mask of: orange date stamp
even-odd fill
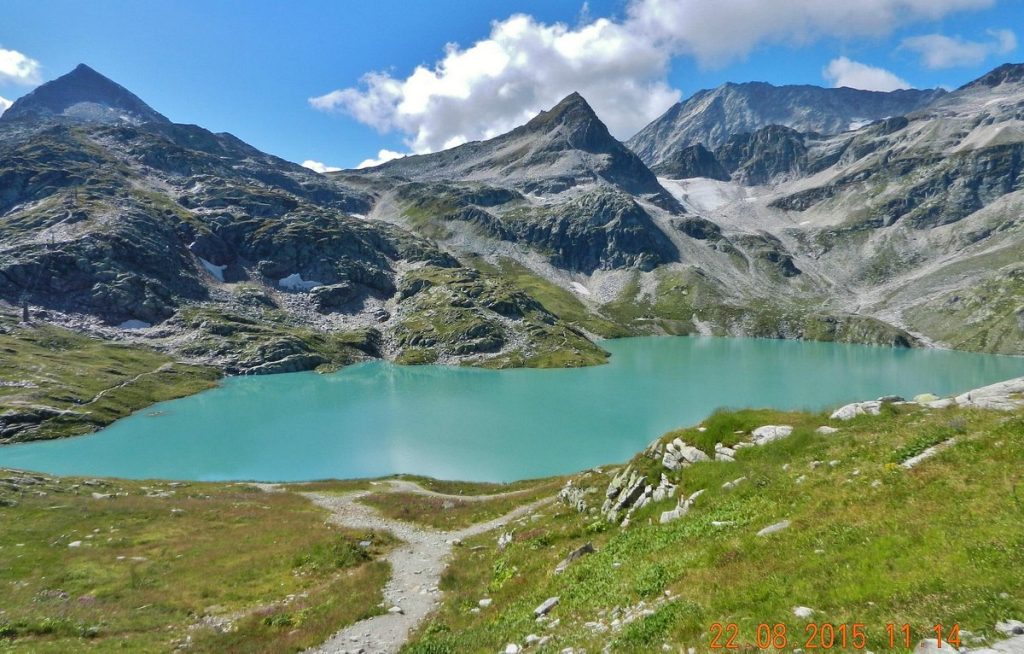
[[[875,647],[887,644],[891,648],[901,647],[910,648],[914,647],[912,626],[908,624],[886,623],[884,633],[870,635],[864,623],[837,624],[825,623],[807,623],[801,631],[796,631],[782,623],[761,623],[756,625],[753,634],[744,634],[748,639],[751,635],[753,640],[743,640],[739,626],[734,623],[716,623],[710,625],[710,650],[783,650],[799,648],[805,650],[866,650],[872,643]],[[952,654],[960,647],[960,624],[947,626],[939,624],[933,626],[927,636],[936,638],[939,648],[948,648]]]

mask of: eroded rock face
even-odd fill
[[[670,153],[659,163],[650,169],[659,175],[675,179],[683,179],[700,177],[724,181],[731,180],[730,172],[726,170],[713,153],[699,143],[698,143]]]

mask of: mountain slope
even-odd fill
[[[650,167],[669,161],[679,150],[695,144],[701,144],[712,150],[724,144],[730,136],[755,131],[769,125],[781,125],[802,132],[833,134],[856,128],[860,125],[891,116],[903,115],[927,105],[944,95],[942,90],[904,90],[889,92],[877,92],[846,88],[826,88],[804,85],[774,86],[760,81],[740,84],[727,83],[715,89],[700,91],[684,102],[679,103],[625,142]]]
[[[460,280],[470,272],[430,241],[390,223],[363,219],[375,200],[373,194],[261,152],[230,135],[166,121],[118,85],[82,66],[21,99],[18,111],[0,121],[0,299],[14,305],[31,304],[34,316],[108,338],[125,339],[219,367],[228,373],[263,373],[310,369],[375,356],[414,359],[545,366],[545,357],[565,343],[559,359],[570,364],[600,362],[604,352],[542,309],[527,294],[512,292],[490,277],[480,278],[470,294]],[[445,331],[410,341],[407,326],[458,300],[461,325],[468,331],[485,331],[500,336],[468,345],[459,342],[460,332]],[[435,308],[400,292],[406,278],[424,266],[450,271],[436,276]]]
[[[0,121],[10,122],[22,119],[55,118],[60,117],[68,119],[95,122],[152,122],[169,123],[167,119],[126,89],[103,76],[84,64],[79,64],[74,70],[50,82],[45,83],[16,101],[0,117]]]
[[[577,93],[572,93],[550,110],[542,112],[528,123],[505,134],[489,140],[469,143],[437,153],[401,158],[367,170],[363,174],[397,176],[419,181],[454,180],[495,183],[513,187],[525,193],[555,194],[580,186],[609,185],[633,195],[648,197],[661,204],[673,205],[672,199],[658,183],[655,177],[638,158],[611,135],[586,101]]]

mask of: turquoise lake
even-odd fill
[[[495,371],[437,366],[403,367],[380,361],[357,365],[332,374],[303,373],[226,379],[218,389],[150,407],[90,436],[0,447],[0,465],[61,474],[204,480],[244,479],[278,481],[375,476],[412,472],[448,479],[503,481],[565,473],[627,459],[661,433],[677,427],[695,424],[719,407],[765,407],[816,410],[888,394],[911,396],[924,392],[946,395],[1024,374],[1024,358],[935,350],[914,350],[807,342],[749,339],[650,337],[603,342],[612,355],[608,365],[581,369]]]

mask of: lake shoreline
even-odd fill
[[[1021,358],[940,350],[906,350],[814,342],[753,339],[637,337],[603,342],[614,353],[607,365],[585,368],[504,371],[442,366],[403,366],[375,360],[324,375],[277,375],[223,378],[211,392],[148,407],[85,439],[65,439],[0,447],[0,465],[67,474],[205,480],[301,481],[322,478],[373,478],[408,472],[441,478],[501,481],[561,474],[619,459],[666,429],[702,420],[717,407],[770,407],[782,410],[819,410],[861,397],[932,392],[948,395],[979,385],[1024,374]],[[461,422],[485,425],[496,421],[501,427],[491,436],[506,444],[512,457],[526,457],[526,466],[512,474],[498,454],[481,454],[475,431]],[[118,447],[104,446],[103,460],[136,457],[144,463],[139,470],[120,462],[115,467],[67,468],[68,462],[98,457],[93,441],[108,441],[117,432]],[[44,465],[21,452],[51,448],[65,452],[58,467]],[[275,470],[261,462],[261,450],[277,451],[282,468]],[[597,441],[580,450],[572,442],[597,428]],[[531,406],[532,418],[502,405]],[[198,430],[223,443],[204,443]],[[362,416],[364,404],[374,418]],[[83,450],[69,443],[90,443]]]

